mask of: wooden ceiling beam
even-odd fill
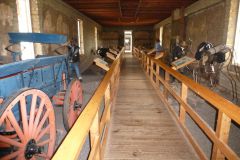
[[[86,12],[119,12],[115,9],[78,9],[79,11]]]
[[[92,3],[96,4],[101,3],[115,3],[113,2],[118,3],[119,0],[90,0],[92,1],[84,0],[63,0],[67,3],[82,4],[87,4]]]
[[[111,14],[101,13],[97,12],[97,13],[92,12],[90,13],[86,13],[94,19],[100,18],[98,19],[105,18],[111,18],[109,17],[119,18],[120,17],[120,13],[118,12],[110,12],[112,13],[108,12]]]
[[[144,22],[134,22],[128,23],[130,22],[114,22],[116,21],[112,22],[107,21],[105,22],[100,22],[104,25],[109,26],[144,26],[142,25],[147,26],[152,25],[152,23],[158,23],[159,21]]]
[[[121,16],[122,18],[122,11],[121,4],[121,0],[118,0],[119,4],[118,2],[119,10]]]
[[[118,3],[100,3],[102,4],[97,4],[91,5],[89,4],[77,5],[77,8],[84,8],[82,9],[87,8],[95,9],[100,8],[118,8]]]
[[[198,0],[93,0],[89,1],[85,0],[62,0],[64,1],[79,11],[83,13],[89,17],[103,25],[107,24],[108,25],[153,25],[162,20],[169,17],[174,9],[178,8],[185,7]]]
[[[139,0],[138,6],[135,13],[135,18],[136,18],[140,9],[140,8],[142,1],[143,0]]]

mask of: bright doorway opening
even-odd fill
[[[132,31],[124,31],[124,40],[125,52],[129,52],[128,53],[132,52]]]

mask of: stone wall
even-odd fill
[[[224,44],[225,42],[224,32],[225,22],[226,6],[225,1],[221,1],[214,5],[206,8],[202,10],[191,14],[186,17],[186,40],[188,40],[192,41],[192,47],[191,49],[193,53],[195,53],[198,46],[201,42],[206,41],[211,43],[214,45]]]
[[[118,31],[105,31],[101,33],[102,45],[104,45],[100,47],[105,47],[110,48],[108,47],[112,48],[110,47],[115,47],[119,46],[119,44],[121,33],[120,35]]]
[[[153,48],[152,40],[154,39],[153,34],[153,32],[148,31],[144,30],[142,31],[134,31],[133,34],[133,45],[137,47],[137,46],[141,46],[147,48]]]
[[[171,30],[172,32],[171,28],[171,24],[169,23],[163,26],[163,36],[162,34],[163,38],[162,37],[163,41],[162,39],[162,44],[163,48],[167,51],[170,51],[170,47],[171,37]]]
[[[95,32],[94,28],[97,27],[98,29],[98,34],[100,35],[102,29],[101,26],[94,21],[77,11],[71,7],[60,0],[38,0],[39,2],[38,7],[39,5],[39,12],[40,30],[43,32],[64,34],[68,36],[68,39],[71,39],[73,37],[77,37],[77,19],[81,19],[83,22],[83,33],[84,51],[84,55],[81,56],[81,61],[80,70],[83,71],[85,70],[92,64],[93,60],[93,56],[92,51],[96,50],[95,49]],[[98,45],[101,45],[101,42],[99,38],[101,36],[98,36]]]
[[[103,27],[103,33],[101,37],[103,41],[103,46],[107,47],[116,46],[123,46],[124,44],[124,30],[131,30],[132,32],[133,42],[133,46],[141,46],[147,48],[152,48],[154,44],[153,42],[154,38],[154,33],[152,27],[153,26],[143,26],[139,27]]]
[[[5,47],[7,47],[9,43],[9,41],[7,33],[10,32],[17,32],[18,30],[18,19],[17,14],[16,1],[14,0],[0,0],[0,61],[7,61],[7,63],[11,59],[9,55],[5,49]]]
[[[229,36],[226,34],[234,34],[232,33],[228,33],[229,30],[235,30],[227,25],[231,22],[229,22],[229,19],[233,19],[234,15],[229,16],[230,7],[229,6],[231,2],[227,0],[201,0],[184,9],[184,19],[185,23],[184,39],[188,42],[192,42],[191,50],[194,55],[197,47],[201,42],[206,41],[210,42],[216,45],[221,44],[225,44]],[[164,30],[163,31],[163,46],[169,53],[170,49],[171,39],[174,38],[172,33],[175,33],[174,28],[177,28],[172,26],[172,17],[165,20],[154,26],[154,30],[159,30],[159,27],[163,26]]]

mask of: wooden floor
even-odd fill
[[[191,160],[198,159],[190,146],[185,139],[166,108],[160,100],[150,82],[146,79],[145,75],[136,59],[131,57],[130,55],[126,55],[122,66],[119,89],[116,104],[113,109],[109,134],[104,160],[173,160],[184,159]]]

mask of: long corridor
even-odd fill
[[[121,70],[119,89],[115,105],[112,112],[112,116],[108,140],[104,160],[179,160],[187,159],[191,160],[198,159],[192,148],[185,138],[173,119],[164,105],[159,98],[154,88],[146,77],[137,60],[129,54],[125,54]]]

